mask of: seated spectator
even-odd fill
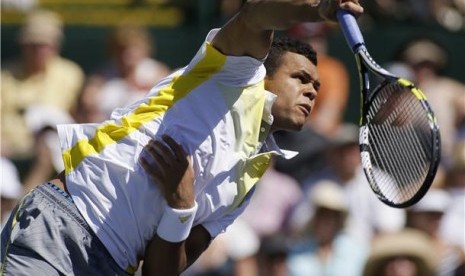
[[[37,155],[28,173],[23,180],[23,189],[26,193],[28,192],[39,184],[44,182],[64,170],[64,167],[57,129],[57,124],[73,123],[74,119],[67,113],[57,108],[41,105],[37,105],[27,109],[25,113],[25,119],[28,127],[34,135],[35,139],[35,148]]]
[[[301,188],[296,180],[289,176],[275,170],[273,162],[257,184],[255,190],[248,207],[241,216],[242,220],[249,225],[259,238],[276,234],[290,234],[291,228],[289,224],[290,214],[300,201],[302,196]]]
[[[99,122],[109,118],[110,114],[115,108],[127,106],[143,97],[153,86],[158,81],[168,75],[170,71],[167,65],[151,57],[155,51],[154,44],[149,32],[141,26],[121,25],[114,29],[108,39],[108,50],[111,55],[111,60],[105,67],[89,77],[80,99],[80,110],[78,110],[78,117],[80,121],[91,122]]]
[[[275,234],[270,236],[262,237],[260,247],[257,256],[259,267],[259,275],[268,276],[288,276],[287,259],[289,252],[289,239],[287,236],[280,234]]]
[[[407,214],[406,227],[421,231],[426,234],[433,244],[434,250],[438,255],[437,274],[441,276],[453,275],[454,271],[464,262],[464,253],[459,247],[452,244],[445,240],[441,235],[442,218],[449,208],[450,202],[450,198],[447,192],[441,189],[430,189],[427,193],[418,203],[407,209]]]
[[[84,73],[77,64],[60,56],[60,46],[63,39],[62,21],[55,13],[43,10],[30,12],[21,28],[18,41],[21,55],[19,59],[5,62],[0,81],[1,89],[1,138],[6,150],[5,155],[16,163],[20,164],[19,171],[22,178],[27,174],[28,166],[33,162],[36,155],[35,148],[35,138],[32,130],[28,128],[24,116],[27,109],[36,105],[44,105],[60,109],[64,112],[70,112],[75,105],[83,83]]]
[[[344,232],[345,223],[348,213],[348,206],[342,189],[340,185],[331,181],[323,180],[312,186],[308,203],[313,210],[311,220],[305,228],[302,240],[297,241],[295,246],[291,248],[288,258],[287,263],[289,271],[289,275],[318,275],[337,276],[341,275],[350,276],[360,276],[368,249],[366,244],[360,242]]]
[[[429,276],[435,276],[437,267],[437,256],[434,246],[425,234],[417,230],[401,230],[403,231],[382,234],[374,240],[368,259],[365,264],[363,271],[363,276]]]
[[[452,155],[452,148],[458,136],[460,127],[465,127],[459,125],[465,123],[465,106],[464,102],[465,94],[465,85],[444,75],[443,70],[447,64],[448,58],[446,51],[441,45],[429,38],[419,38],[408,42],[402,53],[403,60],[413,68],[415,75],[418,87],[423,91],[434,111],[441,130],[441,138],[442,161],[444,165],[450,166]]]
[[[371,238],[379,232],[394,231],[401,229],[404,223],[404,211],[399,209],[392,208],[384,204],[378,199],[370,188],[361,165],[358,139],[359,135],[357,125],[348,123],[339,128],[330,141],[330,144],[326,151],[326,166],[320,170],[310,175],[307,179],[303,181],[303,188],[305,193],[311,191],[313,185],[323,180],[327,180],[335,182],[339,184],[343,190],[344,196],[347,200],[348,208],[347,232],[361,241],[366,243],[370,242]],[[307,202],[302,202],[293,215],[293,224],[297,227],[307,220],[309,212]]]

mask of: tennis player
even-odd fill
[[[98,124],[58,125],[66,171],[48,183],[40,185],[23,199],[2,233],[2,274],[8,275],[129,275],[135,272],[140,261],[144,259],[143,273],[149,275],[177,275],[192,263],[208,246],[211,240],[224,231],[245,208],[257,182],[266,169],[273,154],[291,157],[295,154],[279,149],[270,134],[277,130],[300,130],[308,119],[318,91],[319,79],[316,67],[316,54],[308,45],[284,39],[274,43],[270,51],[274,30],[285,28],[296,22],[334,18],[335,8],[340,7],[359,15],[363,10],[357,0],[345,1],[295,1],[269,0],[246,2],[240,12],[222,28],[210,31],[201,47],[189,64],[160,82],[147,94],[146,98],[128,107],[114,110],[111,120]]]

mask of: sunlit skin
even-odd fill
[[[57,55],[58,45],[48,44],[24,43],[19,46],[21,46],[22,56],[22,60],[25,72],[28,76],[36,74],[44,71],[48,63],[51,59]]]
[[[416,263],[410,258],[402,256],[398,256],[400,257],[394,258],[392,259],[387,262],[382,269],[381,273],[378,275],[385,276],[414,276],[419,275],[418,273],[418,269]]]
[[[273,125],[271,131],[281,130],[296,131],[301,130],[305,123],[309,118],[312,109],[313,109],[318,90],[320,86],[319,77],[316,66],[304,56],[292,52],[288,52],[281,57],[282,61],[281,65],[276,71],[273,76],[267,76],[265,79],[265,87],[268,91],[272,92],[278,96],[272,108],[272,112],[274,119]]]

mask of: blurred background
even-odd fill
[[[206,256],[197,262],[185,275],[464,275],[465,230],[465,0],[361,0],[366,12],[358,20],[368,49],[376,61],[387,69],[416,83],[427,96],[437,116],[441,130],[443,154],[441,164],[433,188],[415,209],[399,210],[382,205],[368,187],[359,163],[357,125],[359,117],[359,85],[355,61],[337,25],[329,23],[298,24],[278,33],[308,42],[317,50],[322,87],[311,119],[304,131],[298,134],[276,133],[276,139],[282,147],[301,151],[298,157],[286,162],[278,159],[260,182],[248,210],[231,228],[229,232],[216,239]],[[238,11],[244,0],[1,0],[1,177],[1,218],[3,223],[16,202],[24,193],[63,169],[55,125],[60,123],[104,121],[114,108],[127,105],[140,98],[159,80],[174,70],[187,64],[199,47],[210,29],[221,26]],[[394,247],[392,242],[409,245]]]
[[[138,24],[146,26],[155,39],[156,57],[173,68],[184,66],[191,57],[204,37],[205,32],[214,26],[219,26],[236,11],[242,0],[192,0],[188,1],[178,0],[2,0],[2,35],[2,63],[20,52],[17,46],[17,31],[26,13],[33,8],[44,8],[57,12],[63,18],[65,37],[61,51],[64,56],[78,62],[86,73],[92,72],[109,57],[104,46],[106,35],[110,28],[123,23]],[[376,1],[362,1],[367,12],[359,21],[372,54],[380,63],[392,61],[401,47],[413,36],[427,35],[441,42],[449,57],[446,65],[443,69],[446,74],[463,82],[465,78],[462,65],[465,61],[465,56],[460,45],[465,45],[464,0],[378,0]],[[328,52],[343,61],[350,69],[351,79],[356,79],[353,59],[338,29],[334,28],[328,35],[329,45]],[[348,120],[356,122],[358,118],[358,96],[354,93],[345,116]],[[357,82],[351,82],[352,91],[359,87]]]

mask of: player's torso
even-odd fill
[[[143,112],[133,112],[139,108],[130,107],[133,111],[99,126],[91,125],[80,126],[83,130],[68,130],[69,140],[77,140],[81,131],[91,137],[88,141],[80,144],[80,148],[93,148],[90,152],[80,153],[81,160],[71,162],[68,177],[68,188],[75,198],[75,202],[80,210],[86,210],[84,216],[99,237],[105,241],[119,240],[110,251],[123,252],[141,252],[155,233],[157,224],[161,217],[165,202],[155,184],[145,173],[138,161],[145,145],[152,139],[167,134],[183,145],[192,156],[196,179],[195,183],[196,199],[199,206],[194,224],[216,220],[239,207],[247,194],[267,167],[270,158],[270,154],[257,154],[260,146],[259,139],[263,139],[261,123],[264,101],[262,84],[258,84],[245,89],[239,88],[224,87],[214,82],[205,82],[161,114],[149,109],[148,115]],[[143,108],[150,104],[140,102]]]

